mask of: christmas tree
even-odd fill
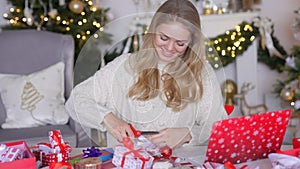
[[[283,73],[284,72],[287,76],[288,77],[284,80],[278,80],[274,85],[274,91],[283,101],[294,109],[293,116],[296,117],[300,118],[300,46],[295,44],[292,48],[290,53],[286,55],[284,62],[284,65],[280,67]],[[296,16],[292,25],[292,29],[294,36],[296,40],[300,41],[300,7],[299,9],[295,11]]]
[[[7,0],[13,6],[8,13],[4,13],[3,16],[10,23],[1,28],[6,29],[32,29],[43,30],[65,34],[69,34],[73,36],[75,41],[75,55],[76,59],[81,49],[84,45],[87,40],[92,36],[95,38],[101,38],[101,42],[106,43],[110,43],[110,34],[105,33],[103,27],[108,21],[107,13],[110,9],[102,9],[98,7],[99,5],[91,0]]]

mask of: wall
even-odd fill
[[[291,30],[291,26],[292,22],[295,17],[294,10],[300,8],[300,0],[291,0],[287,1],[277,0],[262,0],[261,4],[255,6],[256,8],[260,8],[261,10],[260,12],[262,17],[268,17],[273,21],[274,25],[274,34],[280,41],[280,42],[287,51],[289,51],[291,47],[295,44],[300,44],[300,42],[297,42],[293,37]],[[100,0],[100,6],[107,7],[111,7],[111,12],[114,14],[115,18],[123,17],[130,14],[135,13],[136,10],[133,3],[133,0]],[[143,10],[141,2],[140,4],[139,11]],[[158,0],[151,0],[149,1],[159,3]],[[216,2],[219,1],[215,0]],[[164,0],[159,0],[162,1]]]
[[[7,1],[5,0],[1,0],[0,3],[0,25],[3,25],[7,23],[7,22],[3,17],[3,13],[7,12],[9,10],[8,6],[9,7],[7,4]]]
[[[300,44],[300,42],[297,42],[293,37],[290,27],[295,16],[293,11],[300,8],[300,0],[291,0],[287,1],[277,0],[260,0],[263,2],[259,5],[256,6],[261,9],[261,16],[270,18],[274,22],[275,36],[279,39],[281,44],[283,45],[286,50],[288,50],[295,44]],[[136,9],[134,5],[133,0],[100,0],[100,7],[111,7],[111,12],[114,16],[116,18],[122,17],[136,12]],[[2,15],[9,10],[9,5],[7,4],[7,0],[0,0],[0,25],[6,24],[6,20],[3,19]],[[152,2],[159,4],[162,0],[149,0]],[[140,3],[139,11],[143,11],[142,3]]]

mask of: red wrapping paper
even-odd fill
[[[71,149],[68,142],[64,142],[62,138],[62,136],[59,130],[54,130],[49,132],[49,136],[50,144],[46,143],[39,143],[37,146],[38,149],[37,150],[33,150],[33,153],[36,157],[36,159],[41,161],[42,162],[42,166],[49,166],[53,163],[67,163],[70,157]]]

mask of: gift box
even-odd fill
[[[0,162],[10,162],[15,160],[22,159],[23,151],[23,150],[13,147],[6,146],[5,144],[0,144]]]
[[[124,138],[123,143],[123,145],[116,146],[115,148],[114,155],[112,161],[112,163],[118,167],[120,167],[128,169],[148,169],[152,167],[153,162],[154,158],[144,150],[140,148],[136,149],[134,146],[133,142],[129,139],[131,138]]]
[[[62,138],[62,136],[59,130],[54,130],[49,132],[49,138],[50,144],[48,143],[40,143],[36,146],[34,148],[32,151],[38,161],[39,160],[41,163],[42,167],[46,166],[50,166],[51,163],[58,163],[63,162],[61,163],[66,163],[69,161],[71,150],[71,148],[68,142],[64,142]]]
[[[68,161],[70,157],[70,155],[69,154],[55,153],[50,153],[46,154],[44,151],[36,150],[34,151],[33,152],[33,153],[37,160],[41,161],[43,167],[44,166],[49,166],[50,164],[56,162],[54,163],[61,162],[68,162]]]
[[[20,150],[21,156],[16,157],[16,159],[12,161],[8,162],[0,162],[0,168],[6,169],[7,168],[27,169],[36,169],[36,159],[32,152],[30,150],[25,141],[19,141],[15,142],[5,143],[6,146],[10,148],[12,154],[10,155],[11,157],[14,155],[11,155],[17,153],[16,149],[17,150]]]
[[[299,169],[300,167],[300,159],[297,157],[289,155],[277,153],[272,153],[268,155],[268,157],[272,165],[272,168],[275,169]]]

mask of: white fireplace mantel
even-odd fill
[[[238,90],[239,92],[241,87],[244,82],[249,82],[257,86],[246,95],[247,102],[251,105],[257,104],[258,97],[257,66],[257,41],[255,40],[251,46],[241,55],[236,57],[236,61],[226,66],[222,69],[217,70],[217,75],[221,84],[227,79],[234,80],[237,84]],[[201,17],[202,27],[202,31],[205,36],[209,38],[212,38],[225,33],[225,31],[230,30],[235,28],[235,26],[243,22],[243,21],[247,21],[251,24],[252,19],[259,15],[255,12],[244,12],[242,13],[238,13],[218,15],[202,15]],[[225,72],[225,77],[223,76]]]

